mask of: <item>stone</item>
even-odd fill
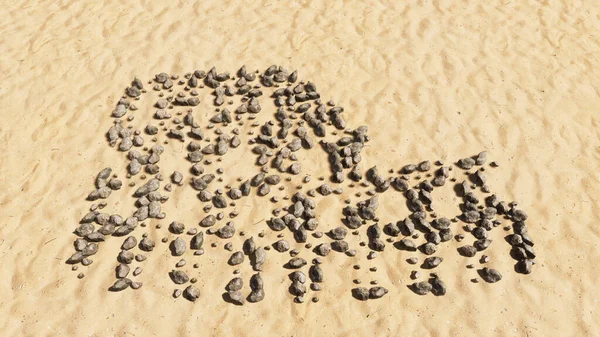
[[[451,223],[452,222],[448,219],[444,217],[440,217],[435,219],[431,222],[432,227],[439,230],[446,229],[450,227]]]
[[[273,244],[273,247],[276,251],[281,252],[285,252],[289,250],[290,248],[290,247],[289,243],[285,240],[279,240]]]
[[[200,292],[195,286],[191,285],[190,285],[184,290],[183,295],[186,299],[187,299],[192,302],[194,302],[198,299],[200,295]]]
[[[500,272],[495,269],[485,267],[478,271],[480,275],[486,282],[490,283],[494,283],[500,281],[502,278],[502,274],[501,276]]]
[[[184,271],[180,270],[172,270],[169,274],[170,277],[174,283],[179,285],[187,283],[189,281],[189,277],[188,276]]]
[[[422,282],[416,282],[409,286],[413,292],[419,295],[425,295],[431,291],[432,291],[432,285],[429,283],[425,281],[420,281]]]
[[[437,245],[429,242],[420,246],[420,250],[425,254],[427,255],[431,255],[435,253],[437,250]]]
[[[430,170],[431,166],[431,165],[430,161],[422,161],[417,165],[417,169],[422,172],[426,172],[426,171]]]
[[[525,221],[527,219],[527,215],[524,211],[520,210],[517,209],[512,212],[512,217],[514,221],[521,222]]]
[[[231,265],[236,265],[241,264],[244,260],[244,256],[243,252],[239,251],[235,252],[231,255],[231,256],[228,263]]]
[[[346,252],[349,248],[349,246],[347,242],[342,240],[338,241],[335,241],[331,243],[331,249],[341,253]]]
[[[254,251],[251,256],[251,262],[253,262],[253,270],[257,271],[261,271],[262,267],[266,260],[266,253],[264,249],[265,248],[259,247],[254,250]]]
[[[343,240],[347,234],[347,229],[343,227],[337,227],[333,229],[328,233],[331,238],[335,240]]]
[[[475,159],[475,164],[480,166],[485,164],[485,163],[487,159],[487,152],[483,151],[478,154]]]
[[[175,221],[173,221],[169,226],[169,231],[174,234],[181,234],[183,233],[185,229],[185,225],[182,223]]]
[[[308,262],[304,259],[299,257],[295,257],[289,260],[288,265],[291,268],[296,268],[294,269],[300,268],[306,265],[307,263]]]
[[[232,237],[235,233],[235,228],[233,225],[229,224],[218,229],[215,234],[220,238],[224,239],[228,239]]]
[[[476,163],[476,162],[474,159],[470,158],[463,158],[458,161],[457,164],[460,168],[467,170],[472,168]]]
[[[530,274],[532,271],[533,262],[529,259],[523,259],[519,261],[518,261],[516,265],[515,264],[515,269],[518,273],[525,274]]]
[[[88,244],[86,240],[79,238],[74,241],[74,247],[77,252],[82,251],[87,245]]]
[[[226,290],[229,291],[237,291],[241,290],[243,286],[243,282],[242,278],[238,277],[236,277],[229,281],[229,282],[226,286]]]
[[[442,296],[446,294],[446,286],[444,282],[440,279],[437,277],[433,277],[435,278],[430,279],[429,283],[431,284],[431,292],[436,296]]]
[[[270,189],[271,190],[268,184],[263,183],[263,184],[259,186],[257,193],[260,196],[264,196],[270,193]]]
[[[230,291],[226,294],[228,295],[230,301],[234,304],[239,305],[243,305],[245,302],[245,300],[241,292],[239,290],[237,291]]]
[[[139,244],[139,248],[143,251],[149,252],[153,250],[155,246],[155,245],[154,241],[146,237],[141,240]]]
[[[134,255],[132,252],[124,250],[122,250],[117,257],[117,260],[122,263],[124,264],[128,264],[132,263],[134,259]]]
[[[375,251],[379,251],[379,252],[383,251],[385,247],[385,243],[382,240],[378,239],[373,239],[369,241],[369,248]]]
[[[170,249],[173,256],[180,256],[184,254],[186,250],[186,242],[182,239],[179,237],[177,238],[171,242]]]
[[[376,286],[369,289],[369,298],[372,299],[378,299],[383,297],[384,296],[388,293],[388,290],[385,288],[380,286]]]
[[[438,232],[432,231],[425,234],[425,239],[429,242],[434,244],[437,245],[441,242],[441,238]]]
[[[326,256],[330,253],[331,249],[332,249],[330,244],[328,243],[320,243],[315,249],[316,253],[321,256]]]
[[[465,245],[465,246],[460,247],[456,250],[458,251],[460,255],[467,257],[472,257],[476,255],[477,251],[478,250],[474,247],[469,245]]]
[[[217,208],[226,208],[228,204],[226,198],[221,195],[217,195],[213,197],[213,205]]]
[[[410,265],[414,265],[418,263],[418,258],[416,257],[411,257],[406,259],[407,263],[412,264]]]
[[[301,296],[305,294],[307,290],[305,285],[299,282],[293,282],[289,289],[290,293],[295,296]]]
[[[110,176],[112,172],[112,168],[108,167],[100,171],[97,176],[95,182],[96,188],[100,189],[106,186],[107,186],[107,180]]]
[[[330,195],[332,192],[332,190],[330,186],[326,184],[322,184],[318,189],[319,193],[324,196]]]
[[[139,188],[138,188],[134,194],[134,196],[138,198],[146,195],[157,190],[160,186],[160,182],[156,179],[150,179],[149,181]]]
[[[204,234],[203,232],[199,232],[195,235],[194,235],[190,241],[190,249],[194,250],[198,250],[201,249],[204,241]]]
[[[475,238],[480,239],[485,239],[488,237],[488,233],[487,232],[484,228],[480,227],[475,227],[471,232],[471,233]]]
[[[404,250],[411,251],[416,251],[417,249],[417,247],[413,240],[412,240],[409,238],[403,238],[399,243],[399,248]]]
[[[365,301],[369,299],[370,294],[368,289],[364,287],[359,287],[352,289],[352,295],[355,299],[363,301]]]
[[[101,242],[105,241],[105,237],[102,233],[98,232],[93,232],[85,236],[86,239],[91,242]]]
[[[130,287],[135,290],[136,290],[142,287],[143,283],[139,282],[131,282]]]
[[[132,282],[130,279],[126,278],[120,278],[122,279],[117,279],[109,289],[110,291],[114,291],[115,292],[124,290],[128,288]]]
[[[481,240],[476,240],[473,245],[478,251],[482,251],[488,248],[489,246],[493,241],[489,239],[479,239]]]
[[[321,268],[318,264],[314,264],[316,265],[312,265],[309,269],[309,276],[312,282],[314,282],[318,283],[323,282],[323,278],[324,278],[322,269]]]
[[[251,255],[256,249],[256,245],[254,241],[253,237],[249,237],[251,238],[246,239],[243,244],[243,252],[247,255]]]
[[[211,214],[211,215],[206,216],[205,218],[200,221],[199,225],[202,227],[211,227],[215,224],[217,220],[215,216]]]
[[[463,218],[466,223],[476,223],[480,218],[480,213],[477,211],[468,211],[463,213]]]
[[[424,260],[422,267],[426,269],[432,269],[438,266],[443,260],[443,258],[439,257],[429,257]]]
[[[175,170],[171,176],[171,179],[174,184],[181,184],[183,180],[183,176],[180,172],[176,171]]]

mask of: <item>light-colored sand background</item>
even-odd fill
[[[599,205],[600,139],[600,22],[598,2],[590,1],[436,1],[300,1],[199,1],[195,4],[170,1],[117,2],[83,1],[3,2],[0,18],[0,336],[165,336],[169,335],[356,336],[600,336],[597,262],[600,258]],[[508,246],[499,238],[491,253],[493,266],[504,272],[504,279],[495,285],[469,282],[477,274],[448,247],[441,253],[448,259],[438,270],[450,288],[446,297],[418,296],[407,290],[410,268],[395,249],[373,263],[379,267],[377,280],[392,291],[383,300],[359,302],[350,297],[351,280],[359,276],[366,284],[371,278],[366,267],[354,272],[351,260],[337,253],[325,267],[327,282],[318,304],[293,305],[284,272],[276,265],[285,257],[273,257],[264,274],[268,289],[267,298],[259,304],[236,307],[221,301],[222,286],[230,279],[232,267],[224,267],[225,251],[213,248],[202,260],[198,276],[202,296],[196,304],[169,296],[174,287],[165,274],[174,263],[163,244],[145,263],[141,290],[109,294],[119,240],[108,240],[81,281],[64,262],[72,251],[73,229],[90,204],[82,201],[91,189],[96,172],[110,165],[123,177],[124,157],[106,145],[103,134],[111,123],[108,113],[134,75],[146,79],[161,71],[180,73],[215,66],[233,71],[243,64],[262,69],[273,63],[300,70],[301,77],[316,82],[325,99],[331,98],[345,107],[350,126],[370,125],[372,140],[364,154],[364,168],[376,164],[385,169],[424,159],[456,159],[485,150],[502,165],[490,175],[490,186],[506,200],[517,200],[530,217],[529,224],[539,258],[532,275],[514,274]],[[255,197],[235,222],[250,229],[251,224],[269,215]],[[199,221],[193,194],[176,202],[184,222]],[[390,221],[396,218],[394,200],[381,199]],[[107,209],[118,210],[120,197],[112,195]],[[338,212],[330,209],[323,216],[336,220]],[[451,197],[443,205],[455,207]],[[132,202],[124,197],[121,206]]]

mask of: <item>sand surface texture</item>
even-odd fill
[[[115,2],[7,3],[0,13],[0,118],[0,262],[0,334],[4,336],[164,336],[168,335],[321,336],[540,336],[599,335],[596,261],[600,259],[600,231],[597,226],[600,163],[598,117],[600,73],[599,8],[594,2],[564,1],[452,1],[401,2],[265,2],[203,1],[191,4],[155,1],[125,5]],[[172,257],[166,244],[160,242],[170,221],[177,220],[193,228],[205,215],[192,188],[173,194],[164,207],[167,217],[161,221],[153,219],[145,229],[158,245],[143,263],[142,289],[111,292],[121,239],[113,238],[103,243],[92,264],[74,271],[65,262],[73,252],[74,230],[92,203],[85,201],[100,170],[110,166],[125,186],[108,197],[105,211],[130,215],[134,210],[124,154],[108,146],[105,133],[112,124],[111,111],[136,75],[145,82],[161,71],[182,75],[195,69],[236,71],[243,64],[252,70],[278,64],[317,84],[324,102],[331,99],[345,108],[344,117],[350,127],[369,126],[370,140],[362,151],[361,169],[377,166],[382,173],[424,160],[450,162],[485,151],[500,167],[486,170],[489,188],[505,201],[515,201],[528,215],[529,232],[535,241],[536,263],[530,275],[517,274],[501,227],[490,233],[496,242],[485,252],[504,277],[498,283],[473,282],[482,263],[456,254],[457,242],[439,248],[444,261],[436,270],[448,287],[446,296],[419,296],[409,290],[411,269],[429,273],[405,262],[413,254],[390,247],[376,259],[367,260],[364,248],[354,260],[343,254],[330,254],[322,266],[325,276],[322,291],[308,295],[304,304],[293,303],[286,269],[280,267],[291,257],[271,251],[264,266],[265,300],[239,307],[223,301],[223,288],[233,276],[224,242],[207,235],[203,257],[186,256],[188,274],[196,278],[200,296],[195,303],[171,295],[176,287],[167,275],[179,258]],[[276,205],[254,194],[236,204],[236,227],[255,238]],[[346,187],[340,196],[331,196],[316,205],[322,232],[339,225],[345,198],[357,203],[356,191]],[[306,174],[314,178],[304,188],[315,188],[322,183],[315,177],[331,175],[325,151],[314,151],[300,160],[304,171],[285,187],[291,191]],[[240,146],[236,156],[223,157],[225,184],[258,171],[248,147]],[[379,196],[380,225],[405,218],[409,213],[402,198],[390,192]],[[184,142],[170,141],[161,160],[161,172],[168,178],[173,170],[186,171]],[[356,301],[350,291],[358,278],[366,288],[373,279],[390,291],[380,300]],[[435,200],[438,215],[454,217],[460,201],[449,183]],[[207,90],[200,97],[196,118],[205,122],[215,113]],[[245,283],[254,272],[248,264],[239,267]],[[139,114],[134,121],[141,127],[151,119]],[[302,249],[289,232],[284,233],[293,248]],[[244,238],[236,236],[232,241],[238,251]],[[349,237],[348,242],[357,248],[361,237]],[[275,241],[257,241],[264,246]],[[317,294],[319,303],[309,301]]]

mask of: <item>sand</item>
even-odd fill
[[[0,330],[4,336],[145,336],[186,335],[294,336],[421,335],[450,336],[555,336],[600,334],[597,287],[600,232],[597,225],[599,186],[598,119],[600,66],[599,7],[592,2],[566,1],[491,1],[484,3],[453,1],[388,2],[263,2],[203,1],[193,5],[159,1],[125,5],[114,2],[8,3],[0,14],[0,74],[1,138],[0,213]],[[121,154],[108,146],[102,135],[110,125],[109,112],[135,75],[146,80],[162,70],[181,74],[192,69],[236,69],[242,64],[261,70],[274,63],[298,70],[301,77],[317,83],[321,93],[345,107],[348,125],[370,125],[371,142],[363,152],[364,167],[398,168],[422,160],[454,160],[486,150],[500,165],[487,183],[506,200],[515,200],[528,212],[530,230],[536,241],[537,263],[531,275],[513,273],[508,244],[495,245],[490,253],[495,268],[504,272],[499,283],[470,283],[477,271],[464,268],[468,262],[447,249],[447,259],[437,268],[450,290],[445,297],[417,296],[405,287],[412,282],[405,254],[393,252],[375,261],[379,283],[391,291],[383,299],[360,302],[350,297],[351,280],[358,277],[367,283],[372,277],[367,268],[352,270],[352,263],[339,253],[323,266],[327,279],[318,303],[294,304],[286,291],[289,283],[275,258],[265,271],[269,299],[254,305],[234,306],[221,300],[222,288],[232,276],[230,267],[223,267],[229,252],[218,248],[206,255],[197,274],[201,298],[195,303],[170,297],[173,285],[166,275],[176,259],[158,251],[144,264],[144,287],[137,291],[110,293],[119,240],[108,241],[80,281],[64,261],[72,253],[73,230],[90,205],[84,201],[98,172],[107,165],[123,175],[126,163]],[[252,231],[252,224],[270,215],[259,197],[247,201],[236,222]],[[183,194],[175,202],[183,223],[198,222],[195,197]],[[343,198],[321,206],[323,218],[338,221]],[[392,199],[381,198],[382,212],[390,221],[401,216]],[[109,198],[110,209],[130,211],[131,199]],[[442,199],[441,213],[456,206],[456,199]],[[314,175],[328,167],[314,165]]]

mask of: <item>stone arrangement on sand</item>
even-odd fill
[[[405,251],[415,255],[406,259],[407,275],[416,282],[407,287],[420,296],[431,293],[437,296],[446,294],[445,282],[434,271],[426,281],[417,281],[421,273],[414,268],[433,271],[445,260],[436,254],[440,245],[453,240],[465,243],[455,252],[469,259],[480,255],[479,261],[484,264],[490,260],[484,251],[493,243],[488,234],[502,223],[499,218],[511,220],[512,226],[503,226],[505,231],[513,231],[504,238],[511,247],[510,254],[516,261],[515,271],[529,275],[535,260],[534,244],[528,233],[526,213],[518,208],[516,203],[507,203],[491,192],[486,182],[486,173],[497,166],[494,162],[487,164],[486,151],[450,164],[424,161],[384,173],[373,167],[363,171],[360,166],[362,150],[369,139],[367,126],[351,128],[346,125],[343,108],[331,101],[324,103],[314,83],[299,81],[297,71],[290,72],[280,66],[271,66],[263,72],[249,72],[244,66],[235,73],[197,70],[180,77],[160,72],[146,85],[136,77],[111,113],[114,123],[105,135],[109,145],[124,153],[127,163],[126,184],[109,167],[101,170],[87,199],[93,203],[74,232],[78,237],[74,242],[75,253],[66,260],[78,271],[78,265],[89,266],[104,241],[116,236],[122,239],[121,249],[116,258],[115,280],[109,290],[141,289],[142,264],[158,245],[167,245],[171,255],[179,260],[165,273],[174,283],[174,297],[183,297],[193,302],[202,297],[194,278],[185,271],[186,261],[202,257],[205,235],[217,236],[232,255],[222,263],[234,266],[249,263],[254,271],[246,286],[243,278],[237,275],[225,284],[225,300],[238,305],[262,301],[266,296],[262,272],[270,254],[289,254],[290,258],[283,267],[289,269],[289,292],[297,303],[302,303],[309,292],[317,295],[326,279],[321,266],[330,254],[344,254],[350,259],[361,255],[370,260]],[[325,151],[331,172],[319,178],[318,189],[291,191],[284,198],[285,206],[274,208],[271,217],[253,227],[261,229],[252,235],[236,230],[237,211],[228,211],[241,200],[254,194],[264,198],[264,204],[281,201],[275,196],[268,197],[275,190],[284,191],[283,182],[301,174],[303,169],[298,159],[309,151]],[[167,216],[161,207],[177,189],[195,189],[201,211],[197,224],[185,224]],[[339,198],[343,191],[358,186],[370,189],[364,195],[358,191],[355,195],[363,200],[340,209],[341,223],[326,226],[320,223],[317,204],[323,198]],[[240,147],[255,157],[256,172],[237,172],[237,185],[228,184],[224,189],[215,186],[228,171],[224,168],[214,168],[231,150]],[[403,196],[410,216],[382,225],[377,215],[379,195],[395,192]],[[434,211],[432,193],[450,183],[461,200],[461,213],[452,218],[439,217]],[[184,142],[187,166],[169,173],[161,172],[161,158],[169,141]],[[130,215],[109,214],[102,211],[113,191],[130,188],[136,210]],[[370,287],[362,287],[356,278],[348,293],[358,300],[379,299],[390,291],[373,281]],[[137,101],[154,95],[152,116],[146,116],[145,127],[133,129]],[[200,93],[204,90],[212,92],[211,103],[216,109],[208,118],[199,120]],[[169,232],[175,239],[154,240],[147,233],[141,234],[151,221],[162,221],[169,225],[156,224],[157,231]],[[477,271],[484,281],[493,283],[502,279],[501,273],[494,268],[484,267]],[[291,244],[283,238],[282,231],[291,231],[295,242],[303,245],[304,249],[291,249]],[[363,235],[367,240],[354,247],[346,239],[347,235]],[[237,235],[246,237],[241,247],[234,247],[230,239]],[[266,123],[252,122],[259,114],[268,116]],[[267,246],[257,244],[255,236],[262,242],[270,240]],[[301,182],[308,183],[312,177],[304,176]],[[482,201],[476,192],[487,195]],[[314,295],[311,302],[318,302],[319,297]]]

